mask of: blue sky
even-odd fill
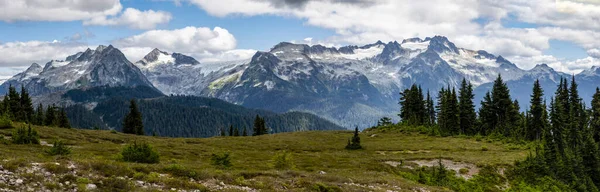
[[[73,5],[64,4],[59,0],[29,1],[19,0],[0,0],[8,5],[0,16],[0,51],[6,55],[0,58],[0,76],[16,73],[6,68],[23,68],[34,62],[43,62],[53,59],[60,59],[79,50],[103,44],[115,44],[132,60],[139,59],[152,48],[156,47],[168,51],[185,53],[204,61],[233,60],[251,56],[255,50],[266,50],[283,41],[292,41],[311,44],[318,43],[329,45],[366,44],[381,40],[385,42],[418,36],[422,38],[435,35],[446,36],[460,47],[478,50],[482,49],[497,55],[502,55],[526,70],[540,63],[546,63],[559,71],[578,72],[599,64],[600,32],[600,5],[578,1],[533,0],[525,3],[515,0],[508,0],[500,5],[491,0],[468,0],[459,2],[440,0],[432,0],[428,2],[377,0],[351,1],[345,2],[326,0],[279,1],[275,0],[120,0],[98,0],[93,3],[83,0],[73,0]],[[569,13],[561,12],[565,9],[577,10]],[[313,38],[308,43],[305,38]]]

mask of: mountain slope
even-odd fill
[[[152,83],[150,83],[137,67],[127,60],[121,51],[111,46],[100,46],[95,50],[87,49],[87,50],[68,57],[65,61],[51,61],[46,64],[42,70],[39,65],[34,64],[27,70],[23,73],[17,75],[0,85],[0,92],[5,93],[9,84],[18,87],[23,86],[28,90],[31,95],[40,95],[67,90],[79,88],[101,86],[142,86],[153,87]]]
[[[294,112],[280,114],[267,111],[250,109],[213,98],[206,98],[191,96],[177,96],[165,97],[159,92],[151,93],[152,89],[145,87],[126,88],[122,87],[98,87],[85,90],[72,90],[62,95],[64,99],[76,103],[68,107],[67,111],[73,127],[86,128],[113,128],[121,131],[123,118],[129,111],[129,99],[138,97],[138,105],[143,117],[146,133],[174,137],[208,137],[220,135],[221,129],[226,129],[231,125],[239,128],[241,133],[244,126],[251,135],[254,118],[259,115],[265,118],[267,126],[272,129],[272,133],[296,131],[319,130],[335,130],[344,129],[336,125],[311,114]]]

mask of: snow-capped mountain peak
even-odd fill
[[[161,65],[184,65],[182,64],[195,65],[200,63],[193,58],[179,53],[175,53],[169,54],[168,52],[162,51],[156,48],[150,52],[140,61],[136,62],[136,65],[141,68],[154,68]]]

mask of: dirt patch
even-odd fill
[[[480,170],[476,165],[468,163],[451,161],[453,160],[442,159],[441,162],[448,170],[452,170],[454,171],[456,175],[460,176],[466,179],[471,179],[474,175],[478,174]],[[422,167],[422,166],[429,167],[439,166],[439,161],[438,159],[435,159],[431,160],[420,160],[408,161]],[[466,173],[462,174],[460,172],[461,169],[469,170]]]
[[[403,150],[399,151],[376,151],[377,153],[381,155],[394,154],[414,154],[427,153],[431,153],[431,151],[425,150]]]
[[[40,141],[40,145],[45,146],[53,147],[53,144],[49,144],[47,141],[41,140]]]

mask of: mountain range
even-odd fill
[[[374,125],[378,119],[385,116],[397,119],[399,92],[413,84],[420,84],[425,91],[430,90],[434,96],[440,88],[448,86],[457,87],[464,77],[475,86],[475,99],[480,100],[500,73],[511,90],[511,95],[521,103],[521,110],[527,107],[534,79],[540,79],[548,101],[561,77],[572,77],[568,74],[558,72],[543,63],[529,70],[523,70],[502,56],[497,56],[482,50],[461,49],[442,35],[423,39],[413,38],[385,43],[380,41],[362,46],[327,47],[320,45],[308,45],[283,42],[276,45],[268,51],[259,51],[250,60],[206,63],[201,63],[189,56],[154,49],[141,60],[134,63],[128,61],[119,50],[111,46],[100,46],[95,50],[87,50],[68,57],[63,61],[50,61],[43,67],[34,63],[25,71],[16,75],[1,85],[5,92],[7,85],[24,86],[33,95],[40,97],[58,92],[89,87],[106,86],[113,87],[122,86],[126,87],[145,86],[155,89],[166,95],[187,95],[217,98],[246,107],[267,110],[279,113],[296,111],[312,113],[348,128],[356,126],[363,128]],[[582,98],[588,103],[600,79],[600,68],[595,67],[573,76],[579,83]]]

